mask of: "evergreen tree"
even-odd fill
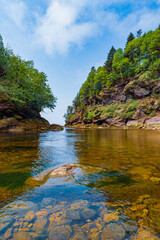
[[[133,38],[134,40],[135,38],[132,32],[131,32],[128,37],[127,40],[126,46],[131,40],[132,42]]]
[[[91,68],[92,69],[90,70],[95,72],[96,70],[94,66]]]
[[[109,52],[107,57],[107,61],[105,62],[105,66],[106,70],[110,73],[112,70],[112,68],[113,58],[116,51],[116,49],[112,46]]]
[[[142,30],[140,28],[137,32],[137,39],[139,36],[140,38],[142,34]]]
[[[0,77],[2,77],[5,73],[4,67],[5,63],[5,52],[4,48],[3,39],[1,35],[0,36]]]
[[[3,39],[0,33],[0,50],[4,48],[3,41]]]

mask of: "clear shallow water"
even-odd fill
[[[1,134],[0,139],[0,239],[96,239],[159,239],[160,227],[160,132],[156,131],[126,130],[117,130],[95,129],[91,130],[83,129],[66,129],[61,132],[50,132],[39,134],[13,135],[15,134]],[[65,178],[50,178],[36,186],[28,181],[38,174],[52,167],[56,167],[68,163],[77,163],[79,164],[73,175]]]

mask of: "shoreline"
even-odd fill
[[[60,131],[64,129],[63,126],[61,126],[57,124],[51,124],[45,119],[41,117],[35,118],[27,118],[29,119],[18,118],[19,116],[17,118],[13,117],[0,119],[0,133],[8,132],[13,133],[19,133],[30,132],[34,132],[39,133],[37,132],[54,131]]]
[[[130,120],[125,123],[124,122],[120,122],[119,119],[113,119],[113,121],[110,125],[106,123],[101,124],[91,123],[84,123],[66,124],[65,127],[81,128],[85,128],[100,129],[135,129],[152,130],[160,130],[160,115],[154,117],[143,119],[145,118],[136,120]]]

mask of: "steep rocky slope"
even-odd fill
[[[104,65],[97,68],[92,67],[86,81],[82,85],[79,92],[73,101],[73,105],[68,107],[65,117],[67,126],[88,126],[119,127],[130,128],[128,127],[145,128],[151,128],[160,129],[160,27],[154,31],[151,31],[139,37],[128,40],[124,49],[124,50],[120,48],[116,50],[112,47],[108,55],[107,60]]]
[[[160,128],[160,100],[159,96],[160,92],[160,80],[146,80],[148,81],[141,80],[137,77],[129,81],[129,80],[124,83],[120,82],[116,84],[114,88],[107,90],[105,88],[104,92],[92,98],[88,98],[84,103],[86,107],[86,113],[75,111],[71,118],[66,121],[66,125],[74,126],[78,124],[84,126],[88,124],[95,124],[99,126],[102,125],[105,127],[134,127],[143,128],[141,127],[150,128]]]

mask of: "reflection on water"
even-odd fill
[[[0,135],[0,239],[69,239],[73,240],[82,239],[134,239],[159,239],[160,229],[160,192],[159,188],[160,184],[160,133],[156,131],[95,129],[91,130],[81,129],[67,129],[61,132],[49,132],[40,134],[20,135]],[[49,178],[38,186],[28,185],[29,180],[44,170],[68,163],[79,163],[74,175],[63,178]]]

